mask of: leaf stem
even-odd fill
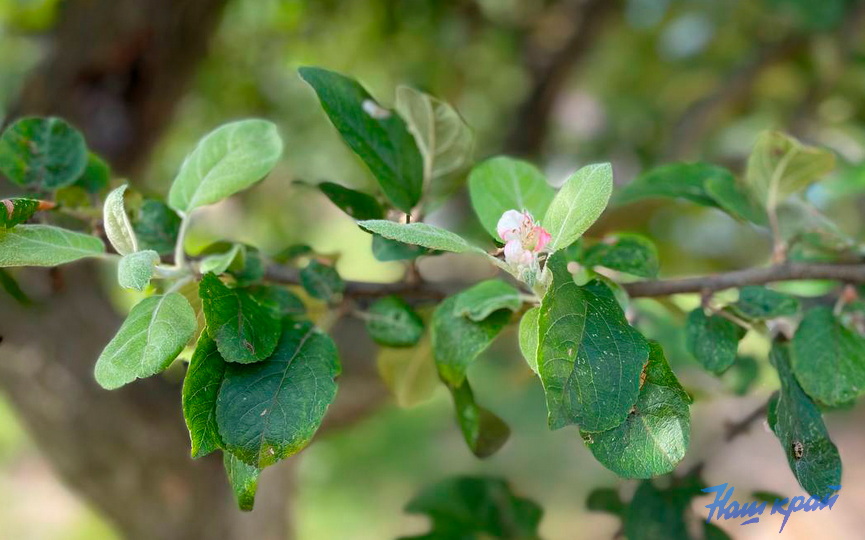
[[[186,268],[187,264],[184,246],[186,234],[191,223],[191,215],[183,213],[175,246],[174,257],[176,266],[180,268]]]

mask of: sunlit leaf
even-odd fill
[[[56,266],[85,258],[101,256],[106,249],[100,238],[47,225],[19,225],[12,229],[0,231],[0,267],[27,266]]]
[[[606,207],[612,191],[613,183],[612,166],[608,163],[587,165],[574,173],[568,178],[551,202],[542,220],[542,225],[551,234],[551,240],[547,249],[553,253],[568,246],[578,239],[598,218]]]
[[[103,226],[107,237],[114,248],[121,255],[126,255],[138,251],[138,245],[136,236],[125,208],[124,195],[128,185],[124,185],[115,189],[106,197],[103,207]]]
[[[145,250],[125,255],[121,258],[118,264],[118,283],[121,287],[141,291],[143,291],[149,283],[154,273],[155,267],[159,262],[159,256],[155,251]]]

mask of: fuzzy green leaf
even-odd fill
[[[120,255],[126,255],[138,251],[138,245],[136,236],[125,208],[124,195],[127,185],[123,185],[110,192],[104,201],[103,210],[103,224],[105,232],[111,244]]]
[[[398,241],[407,244],[415,245],[435,250],[462,253],[468,252],[485,253],[482,249],[472,245],[458,235],[447,230],[424,223],[418,223],[401,224],[386,220],[369,220],[357,222],[360,227],[368,232],[378,234],[385,238]]]
[[[317,185],[318,189],[335,205],[351,217],[358,220],[380,219],[385,216],[385,212],[380,203],[372,196],[366,193],[354,190],[332,182],[323,182]]]
[[[817,307],[808,311],[798,327],[792,343],[792,368],[803,390],[814,400],[829,406],[838,406],[846,403],[865,393],[865,338],[844,326],[836,317],[830,307]]]
[[[34,118],[20,119],[7,128],[0,137],[0,170],[9,180],[18,185],[43,191],[55,190],[72,184],[81,176],[87,164],[88,154],[83,136],[69,124],[57,118]]]
[[[420,201],[423,185],[423,159],[411,134],[402,118],[391,111],[380,106],[364,88],[355,80],[334,72],[314,67],[304,67],[299,70],[300,76],[315,90],[325,112],[346,143],[364,162],[379,182],[385,194],[396,207],[408,213]]]
[[[511,285],[497,279],[492,279],[481,282],[462,292],[457,297],[457,301],[454,307],[456,314],[464,316],[473,321],[481,321],[489,317],[492,313],[501,309],[507,309],[511,311],[516,311],[522,306],[522,300],[519,291]]]
[[[497,230],[497,224],[504,212],[514,209],[519,211],[528,210],[537,220],[543,217],[555,195],[555,190],[550,186],[542,172],[533,165],[527,162],[503,156],[489,159],[474,167],[468,179],[469,191],[473,208],[481,223],[494,240],[500,241]]]
[[[606,207],[612,192],[613,182],[612,166],[608,163],[585,166],[572,174],[552,200],[542,220],[543,227],[550,233],[551,239],[548,250],[552,253],[567,247],[577,240],[601,215]]]
[[[424,255],[428,255],[438,253],[421,246],[408,244],[386,238],[377,234],[373,234],[372,241],[372,252],[374,257],[378,260],[384,262],[407,260],[412,260]]]
[[[11,230],[0,230],[0,267],[29,266],[56,266],[89,257],[96,257],[105,253],[105,247],[100,238],[47,225],[20,225]]]
[[[649,348],[645,339],[627,323],[622,310],[609,288],[601,282],[593,281],[582,288],[575,283],[566,267],[565,253],[559,253],[549,258],[548,267],[552,271],[553,281],[542,301],[539,318],[538,368],[546,396],[550,428],[555,429],[577,422],[584,431],[603,431],[623,423],[638,398],[640,374],[648,358]]]
[[[150,250],[146,250],[124,255],[120,260],[118,266],[118,283],[120,287],[125,288],[143,291],[149,283],[153,275],[156,266],[160,260],[159,255],[154,251]]]
[[[168,204],[180,213],[188,213],[199,207],[215,203],[249,187],[264,178],[274,167],[282,154],[283,144],[275,125],[265,120],[251,119],[226,124],[209,133],[185,159],[169,191]]]
[[[118,388],[138,378],[145,378],[160,372],[168,367],[194,335],[197,327],[195,314],[186,298],[177,292],[166,295],[150,296],[135,305],[113,339],[108,344],[98,358],[95,369],[95,379],[103,388],[110,389]]]
[[[630,478],[649,478],[671,472],[683,458],[689,445],[690,433],[689,397],[682,387],[669,367],[659,344],[651,341],[649,361],[644,371],[645,377],[637,402],[625,421],[617,427],[598,433],[583,433],[584,440],[598,461],[621,477]]]
[[[538,375],[537,359],[539,336],[539,323],[540,307],[533,307],[524,313],[519,325],[519,347],[524,358],[532,371]]]
[[[246,364],[260,361],[270,356],[277,344],[280,332],[280,322],[269,309],[260,305],[250,293],[242,289],[232,289],[225,285],[213,273],[204,275],[199,285],[199,292],[209,335],[216,341],[220,353],[226,361]]]
[[[226,449],[248,465],[264,468],[298,452],[308,445],[320,425],[328,407],[335,397],[337,388],[335,377],[340,373],[340,364],[333,341],[310,323],[285,319],[278,345],[271,356],[263,361],[252,364],[227,364],[224,380],[218,395],[216,412],[219,431]]]

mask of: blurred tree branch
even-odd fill
[[[526,97],[517,109],[513,123],[505,144],[505,153],[532,157],[540,152],[547,137],[550,118],[557,100],[565,86],[572,71],[591,51],[592,46],[612,15],[621,10],[622,0],[583,0],[553,4],[564,11],[570,23],[570,31],[559,48],[549,53],[529,49],[525,53],[527,66],[530,76],[530,88]]]

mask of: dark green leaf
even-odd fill
[[[643,236],[635,234],[619,233],[608,241],[596,244],[584,250],[582,257],[583,264],[590,267],[599,266],[641,277],[652,278],[657,276],[659,269],[659,261],[657,249],[652,241]]]
[[[57,118],[25,118],[17,121],[6,129],[0,137],[0,171],[14,183],[26,187],[44,191],[51,191],[74,183],[84,171],[87,164],[88,154],[83,136],[69,124]]]
[[[770,404],[769,424],[779,440],[794,475],[803,489],[813,496],[823,497],[834,491],[830,486],[840,486],[842,464],[837,448],[830,439],[819,410],[799,385],[790,367],[790,353],[788,344],[776,342],[773,345],[770,357],[778,372],[781,383],[781,390]]]
[[[516,311],[523,305],[519,290],[509,284],[497,279],[490,279],[482,282],[460,293],[454,307],[456,314],[467,317],[473,321],[481,321],[489,317],[492,313],[501,309],[507,309],[511,311]]]
[[[316,92],[324,110],[345,141],[364,162],[377,179],[385,194],[396,207],[408,213],[420,201],[423,185],[423,159],[410,132],[401,117],[389,110],[382,108],[359,83],[352,79],[334,72],[318,68],[304,67],[299,70],[300,75]]]
[[[725,372],[724,379],[727,383],[729,388],[737,395],[741,396],[746,395],[758,377],[760,369],[756,360],[750,356],[737,356],[735,362],[731,368]]]
[[[179,231],[181,219],[169,206],[159,200],[147,199],[143,203],[133,222],[133,228],[139,244],[139,249],[155,251],[161,255],[168,255],[173,253]]]
[[[252,364],[228,364],[217,402],[217,421],[225,448],[248,465],[263,468],[298,452],[308,445],[320,425],[328,407],[335,397],[337,387],[334,379],[340,373],[340,365],[335,345],[329,337],[308,322],[294,322],[285,318],[278,345],[272,355],[263,361]]]
[[[15,278],[6,270],[0,267],[0,286],[15,300],[22,306],[27,306],[33,303],[20,287]]]
[[[371,195],[358,191],[347,188],[339,184],[328,182],[323,182],[317,185],[322,193],[326,195],[337,207],[353,218],[358,220],[379,219],[384,218],[385,214],[384,210],[377,200]]]
[[[624,522],[624,536],[629,540],[690,540],[685,520],[685,514],[688,504],[688,499],[679,496],[672,490],[660,490],[655,487],[650,480],[643,480],[632,499],[627,509]]]
[[[597,488],[589,493],[586,502],[586,508],[592,511],[603,512],[623,517],[626,509],[625,505],[616,489],[610,488]]]
[[[550,428],[556,429],[575,422],[585,431],[604,431],[622,423],[638,399],[640,374],[648,358],[649,350],[646,340],[626,322],[622,309],[609,288],[600,282],[594,280],[584,287],[576,285],[567,269],[565,254],[560,252],[549,259],[548,268],[552,270],[553,282],[543,299],[539,319],[538,367],[546,396]]]
[[[457,419],[465,440],[473,454],[480,459],[490,456],[499,450],[510,437],[510,429],[499,417],[477,404],[467,379],[457,386],[448,386],[454,400]]]
[[[239,256],[235,258],[228,269],[228,273],[232,275],[239,286],[244,286],[257,283],[261,280],[265,272],[265,263],[261,254],[258,249],[248,245],[241,245]]]
[[[22,198],[0,199],[0,228],[11,228],[19,224],[26,222],[38,209],[40,201],[35,199]]]
[[[704,368],[715,374],[720,374],[727,370],[735,361],[739,340],[746,334],[744,329],[728,319],[720,315],[707,316],[702,308],[697,308],[689,314],[686,324],[686,345],[689,351]]]
[[[830,307],[817,307],[808,311],[798,327],[792,343],[792,367],[797,379],[806,393],[814,400],[828,406],[839,406],[865,393],[865,338],[844,326],[835,316]]]
[[[87,164],[81,176],[75,181],[74,185],[80,187],[90,194],[96,194],[106,190],[109,186],[111,175],[110,167],[107,163],[94,153],[89,153]]]
[[[747,318],[754,320],[765,320],[777,317],[797,315],[801,306],[798,299],[790,295],[775,291],[762,286],[747,286],[740,289],[738,301],[732,306],[738,313]]]
[[[336,300],[345,290],[345,283],[333,267],[322,263],[316,260],[311,260],[309,264],[300,271],[300,278],[301,284],[310,296],[324,301],[331,302]]]
[[[703,524],[704,536],[704,540],[731,540],[731,537],[723,530],[719,527],[712,523],[704,522]]]
[[[644,372],[645,376],[636,404],[623,423],[609,430],[598,433],[583,433],[584,440],[598,461],[620,476],[628,478],[649,478],[671,472],[683,458],[688,447],[690,438],[689,396],[684,390],[669,367],[659,344],[650,341],[650,357]]]
[[[753,223],[759,225],[766,225],[768,221],[766,211],[755,199],[747,189],[740,185],[732,175],[723,175],[706,179],[704,186],[707,194],[714,199],[718,206],[736,219]]]
[[[245,511],[252,511],[253,509],[261,469],[248,465],[230,453],[226,451],[223,455],[223,462],[227,477],[231,486],[240,510]]]
[[[377,234],[373,234],[372,243],[372,252],[375,258],[380,261],[385,262],[405,260],[413,260],[420,256],[438,253],[422,246],[407,244],[394,240],[389,239]]]
[[[310,255],[314,252],[312,248],[305,244],[295,244],[287,247],[271,257],[275,262],[283,264],[291,262],[300,257]]]
[[[371,305],[366,315],[366,328],[373,340],[380,345],[395,347],[410,347],[418,343],[423,333],[424,327],[422,319],[403,299],[395,296],[388,296],[377,301]]]
[[[407,538],[402,540],[428,540],[435,539],[464,540],[487,538],[502,540],[539,540],[538,528],[543,512],[534,501],[514,495],[507,483],[502,480],[488,477],[455,477],[440,482],[425,489],[408,503],[405,512],[428,515],[432,522],[432,531],[422,536]]]
[[[306,308],[301,299],[296,295],[284,287],[275,285],[253,285],[245,288],[247,291],[255,297],[259,304],[271,310],[276,318],[281,318],[287,316],[298,316],[302,315],[306,312]]]
[[[734,183],[735,179],[731,172],[725,168],[705,163],[676,163],[658,167],[647,172],[637,178],[623,188],[614,199],[615,204],[625,204],[648,198],[656,198],[660,197],[685,199],[705,206],[720,207],[713,196],[706,192],[706,182],[713,178],[723,178],[726,183]]]
[[[434,356],[440,377],[449,385],[455,387],[461,385],[465,378],[468,367],[492,342],[508,321],[511,314],[503,309],[493,313],[487,318],[481,321],[473,321],[458,314],[456,310],[459,300],[459,295],[447,298],[436,309],[432,317],[431,332]]]
[[[191,453],[193,458],[200,458],[223,446],[216,420],[216,407],[218,393],[223,381],[227,364],[220,355],[215,342],[205,331],[200,336],[184,379],[182,395],[182,407],[192,446]]]
[[[280,323],[271,310],[259,304],[253,295],[242,289],[232,289],[225,285],[212,272],[203,276],[199,286],[199,292],[209,335],[216,341],[220,353],[227,362],[248,363],[257,362],[269,357],[276,347],[280,332]]]

